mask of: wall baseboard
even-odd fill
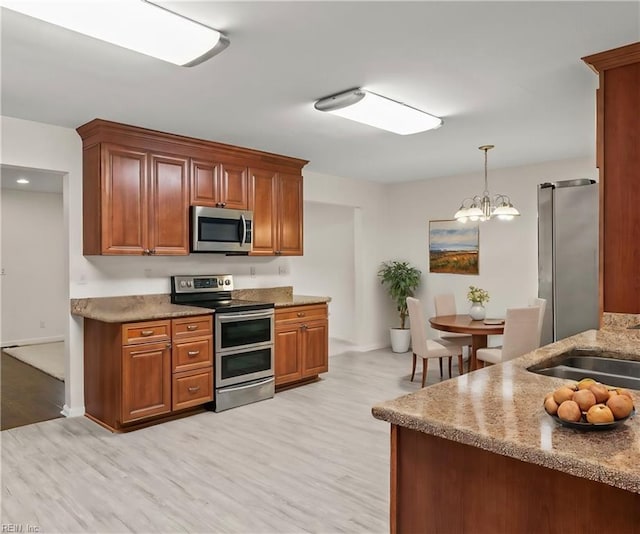
[[[0,347],[4,348],[7,347],[29,345],[49,343],[56,342],[64,341],[64,336],[53,336],[51,337],[35,338],[15,340],[3,341],[0,343]]]
[[[63,416],[68,417],[77,417],[82,416],[85,414],[85,410],[84,406],[80,407],[71,408],[65,404],[62,411],[60,412]]]

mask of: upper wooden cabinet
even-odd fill
[[[244,210],[248,209],[248,195],[247,166],[232,164],[226,164],[215,160],[203,161],[193,159],[191,165],[191,205],[219,207]]]
[[[303,255],[303,183],[301,174],[295,174],[255,169],[250,169],[249,192],[250,203],[248,208],[254,211],[254,226],[252,255]]]
[[[96,119],[76,129],[83,140],[83,251],[85,255],[103,254],[108,255],[187,255],[189,251],[189,208],[195,205],[254,210],[254,253],[266,255],[302,255],[302,169],[307,161],[214,142],[190,138]]]
[[[620,313],[640,313],[640,277],[637,272],[640,261],[640,212],[637,208],[640,203],[640,119],[640,42],[582,58],[599,76],[599,88],[597,92],[597,164],[600,176],[600,243],[601,311]]]

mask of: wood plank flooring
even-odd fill
[[[64,402],[64,382],[57,379],[3,352],[1,358],[1,384],[0,403],[1,407],[0,420],[0,431],[16,427],[62,417],[61,412]]]
[[[419,379],[410,383],[411,355],[382,350],[365,353],[347,353],[330,358],[330,372],[319,382],[279,393],[272,399],[220,413],[208,412],[125,434],[113,434],[85,418],[60,419],[0,432],[2,443],[2,523],[39,527],[39,532],[160,532],[267,533],[312,532],[385,533],[389,531],[389,425],[371,417],[371,405],[420,389]],[[432,361],[428,384],[439,381],[437,367]]]

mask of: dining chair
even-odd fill
[[[436,316],[456,315],[457,313],[454,294],[450,293],[440,294],[434,296],[435,312]],[[448,332],[444,332],[440,335],[441,339],[460,346],[465,346],[469,347],[469,355],[471,352],[472,336],[467,334],[452,333]],[[462,365],[459,370],[460,374],[464,373]],[[451,374],[451,369],[449,369],[449,374]]]
[[[440,364],[440,375],[442,379],[442,357],[449,357],[449,375],[451,378],[451,360],[454,355],[458,355],[458,363],[460,368],[462,368],[462,351],[461,346],[450,343],[440,338],[428,339],[426,333],[426,323],[420,300],[408,296],[406,300],[409,314],[411,338],[413,357],[411,380],[413,382],[416,366],[417,356],[421,357],[423,361],[422,370],[422,387],[426,386],[425,385],[427,374],[429,358],[439,358]]]
[[[542,345],[541,344],[542,336],[542,330],[544,319],[546,308],[546,299],[539,298],[535,298],[533,302],[533,306],[537,306],[539,309],[538,333],[539,339],[538,346]]]
[[[523,355],[534,350],[540,346],[540,337],[538,328],[540,313],[539,307],[533,306],[524,308],[513,308],[507,309],[503,337],[503,343],[501,347],[487,348],[478,349],[476,352],[476,360],[493,364],[507,361]]]

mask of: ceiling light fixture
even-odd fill
[[[485,221],[495,217],[502,220],[510,220],[521,214],[518,211],[512,204],[508,196],[500,194],[491,197],[488,190],[487,165],[487,154],[488,150],[493,149],[495,145],[483,145],[478,148],[484,151],[484,190],[481,196],[477,195],[471,198],[464,199],[459,210],[455,213],[454,218],[458,221],[464,223],[468,220],[475,221]]]
[[[28,184],[29,182],[29,180],[24,178],[20,178],[15,181],[19,184]]]
[[[363,89],[357,88],[316,101],[314,108],[320,111],[332,113],[351,120],[403,135],[407,135],[440,127],[443,123],[442,119],[402,103],[387,98]]]
[[[150,56],[182,66],[194,66],[208,59],[225,49],[229,44],[229,40],[220,32],[154,4],[145,0],[130,0],[126,1],[102,0],[48,1],[0,0],[0,6],[68,29],[107,42]]]

